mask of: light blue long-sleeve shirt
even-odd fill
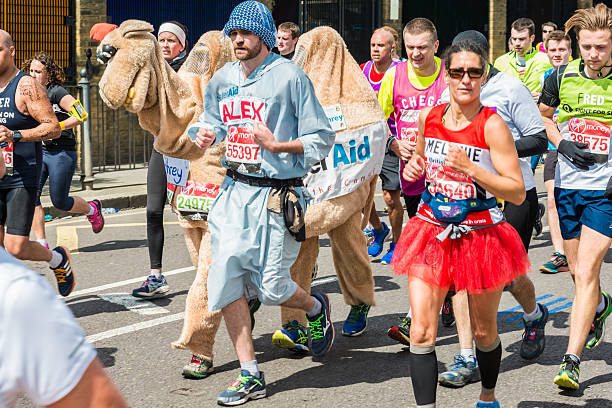
[[[204,111],[197,122],[190,126],[188,133],[192,141],[195,141],[198,129],[202,127],[213,130],[217,143],[225,139],[230,126],[250,126],[256,120],[261,120],[266,124],[278,142],[285,142],[298,139],[303,143],[304,154],[281,153],[277,154],[261,149],[261,167],[255,174],[245,173],[249,175],[282,179],[303,177],[314,164],[325,158],[334,143],[335,135],[324,111],[316,97],[311,81],[299,67],[289,60],[272,53],[245,79],[239,60],[229,63],[215,73],[205,89],[203,100]],[[228,168],[227,156],[223,160],[223,165]]]

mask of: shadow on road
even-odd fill
[[[124,306],[101,299],[96,295],[88,295],[69,299],[66,303],[76,318],[96,315],[104,313],[112,313],[130,310]],[[174,297],[187,294],[188,290],[182,290],[184,291],[174,292],[163,298],[159,299],[151,299],[150,301],[161,307],[169,305]],[[91,300],[83,301],[85,299],[89,299]]]
[[[115,358],[114,354],[119,350],[114,347],[102,347],[97,349],[98,357],[106,369],[115,365]]]
[[[607,408],[612,407],[612,402],[609,400],[596,398],[598,399],[590,399],[578,404],[571,404],[550,402],[536,401],[523,401],[518,404],[516,408],[584,408]]]
[[[94,245],[82,247],[79,248],[79,252],[100,252],[117,250],[124,249],[142,248],[147,247],[147,240],[145,239],[143,240],[115,240],[103,242]]]

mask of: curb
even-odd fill
[[[147,195],[143,193],[144,194],[140,194],[129,196],[115,196],[99,197],[103,208],[114,208],[120,210],[125,209],[146,207]],[[58,218],[62,218],[68,216],[79,216],[79,215],[60,210],[54,207],[49,203],[43,203],[43,207],[45,214],[50,215],[55,219]]]

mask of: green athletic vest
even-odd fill
[[[516,61],[516,52],[512,51],[502,55],[495,60],[494,67],[500,71],[504,72],[521,80],[531,92],[540,92],[542,86],[540,80],[545,71],[546,71],[552,67],[549,61],[547,54],[539,52],[534,48],[532,48],[531,52],[525,55],[525,74],[521,79]]]
[[[588,79],[580,73],[581,58],[568,63],[561,79],[559,89],[559,97],[560,101],[557,125],[564,139],[577,142],[589,143],[587,150],[594,154],[596,163],[587,170],[581,170],[576,167],[564,156],[559,155],[558,170],[558,176],[555,183],[557,187],[576,189],[605,190],[609,179],[612,174],[612,158],[610,154],[610,130],[612,126],[612,74],[600,79]]]

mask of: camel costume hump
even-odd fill
[[[375,133],[378,137],[377,149],[371,151],[372,159],[371,170],[359,178],[358,187],[343,188],[339,194],[332,198],[315,199],[306,213],[306,236],[311,237],[320,235],[344,223],[352,214],[365,208],[365,213],[369,214],[372,203],[376,180],[381,168],[384,155],[383,145],[388,131],[382,110],[375,94],[338,32],[329,27],[317,27],[301,36],[296,46],[296,51],[293,61],[301,67],[312,81],[317,98],[324,108],[338,106],[343,117],[344,129],[336,129],[337,135],[336,145],[328,158],[328,168],[334,160],[338,147],[338,142],[344,133],[365,131]],[[306,178],[306,187],[311,187],[312,174]],[[363,228],[367,223],[367,216],[362,220]],[[314,181],[315,187],[318,191],[319,182]]]

